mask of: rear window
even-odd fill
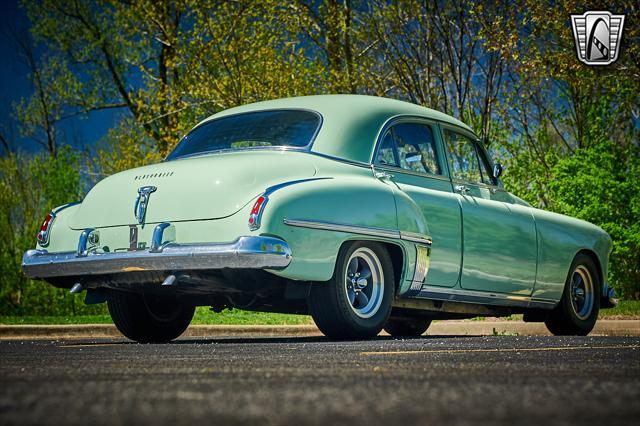
[[[182,139],[166,160],[171,160],[181,157],[217,151],[271,147],[283,147],[304,148],[311,144],[321,124],[321,118],[319,114],[311,111],[299,110],[275,110],[246,113],[216,119],[198,126]]]

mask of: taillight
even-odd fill
[[[262,195],[256,200],[250,213],[250,216],[248,221],[249,229],[253,231],[259,229],[260,227],[261,216],[268,201],[268,197],[266,195]]]
[[[39,231],[37,235],[37,239],[40,246],[46,246],[49,241],[49,236],[52,224],[55,218],[55,214],[51,211],[46,217],[41,226]]]

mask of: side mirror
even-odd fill
[[[499,163],[495,163],[493,167],[493,174],[494,178],[498,179],[501,176],[503,172],[503,166]]]

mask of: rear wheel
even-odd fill
[[[427,330],[431,323],[431,319],[423,318],[395,317],[390,317],[383,329],[392,336],[399,336],[414,337],[421,336]]]
[[[601,285],[597,268],[594,262],[589,256],[579,253],[573,261],[560,303],[549,314],[545,323],[550,332],[556,335],[587,335],[594,327],[597,319],[600,306]]]
[[[142,343],[164,343],[176,339],[187,329],[194,314],[195,307],[178,301],[175,297],[167,296],[159,296],[115,291],[110,293],[107,302],[110,315],[119,331],[125,336],[132,340]]]
[[[342,247],[337,259],[334,275],[329,282],[316,284],[312,287],[308,302],[310,312],[318,328],[328,337],[334,339],[353,339],[372,338],[381,331],[389,316],[394,292],[393,267],[389,254],[381,244],[372,242],[355,242]]]

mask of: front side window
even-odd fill
[[[321,124],[321,119],[319,114],[310,111],[298,110],[275,110],[273,111],[262,111],[233,115],[212,120],[197,127],[184,137],[167,159],[171,160],[181,157],[217,151],[265,147],[284,147],[303,148],[310,145]]]
[[[488,155],[479,147],[477,149],[481,167],[482,178],[484,183],[490,185],[495,185],[496,183],[493,177],[493,172],[492,168],[488,159]]]
[[[445,129],[444,134],[445,143],[448,153],[448,159],[453,178],[466,181],[472,183],[482,183],[482,176],[478,157],[474,143],[472,140],[458,133]]]

